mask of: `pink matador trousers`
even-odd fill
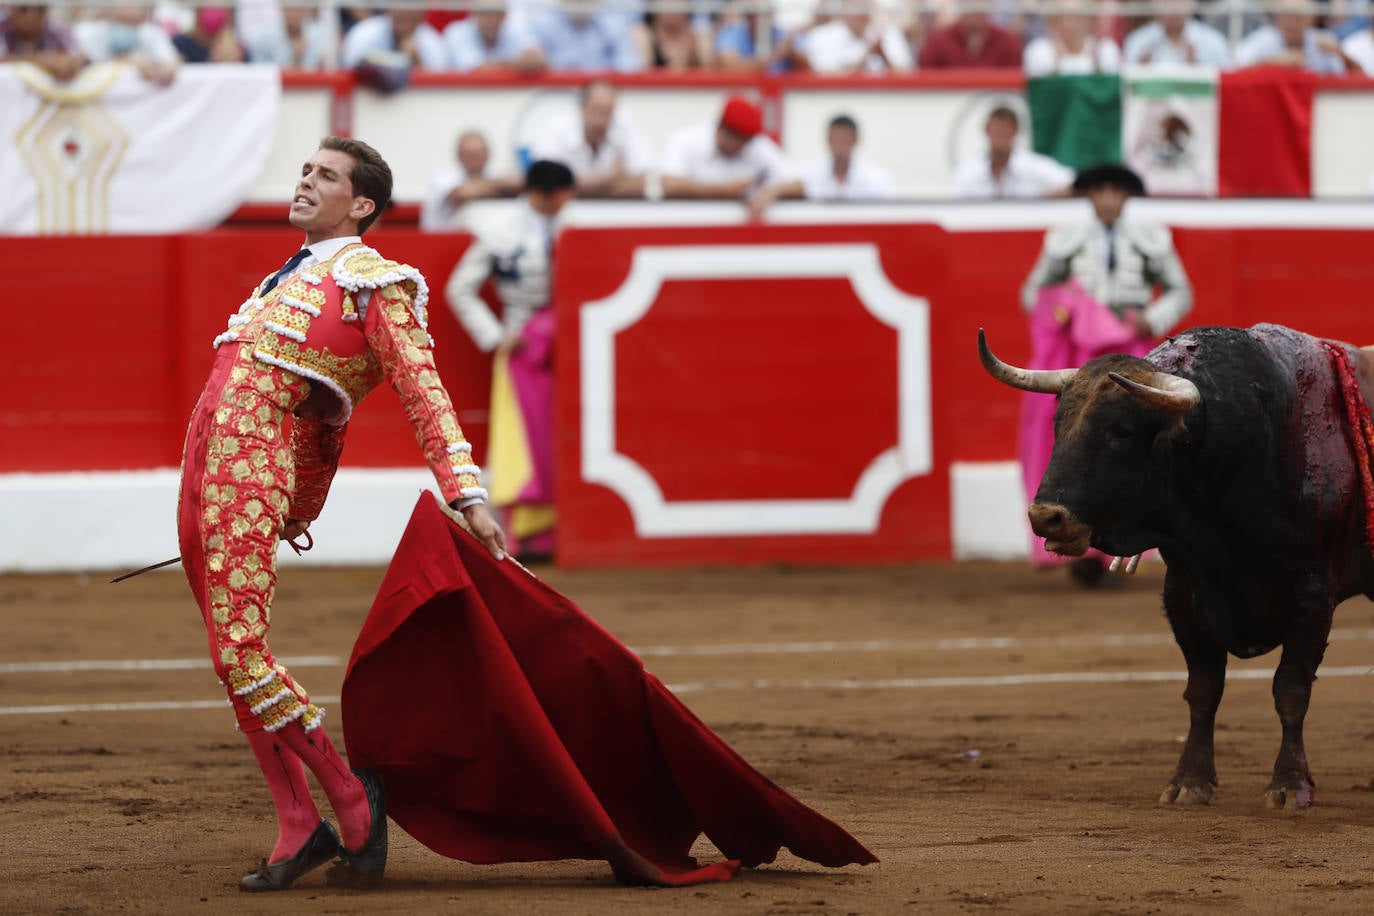
[[[178,530],[183,567],[204,618],[214,669],[227,688],[242,731],[275,731],[298,719],[307,732],[320,724],[324,710],[311,704],[307,693],[274,658],[266,640],[276,580],[276,553],[295,482],[292,453],[283,433],[285,420],[310,392],[309,384],[294,373],[255,360],[249,347],[230,342],[220,347],[211,374],[192,416],[185,446],[178,514]]]

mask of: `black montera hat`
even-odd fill
[[[574,175],[568,166],[563,163],[549,160],[538,160],[531,164],[526,173],[525,190],[548,192],[574,187],[575,182]]]
[[[1116,187],[1134,196],[1146,196],[1146,190],[1142,179],[1136,172],[1125,166],[1117,163],[1103,163],[1081,170],[1077,175],[1072,185],[1074,192],[1081,193],[1103,187]]]

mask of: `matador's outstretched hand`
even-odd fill
[[[504,560],[506,555],[506,540],[504,532],[492,516],[484,503],[477,503],[462,510],[463,517],[474,536],[485,546],[496,560]]]

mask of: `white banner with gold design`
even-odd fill
[[[201,229],[217,225],[247,199],[270,152],[281,93],[279,72],[275,67],[231,64],[182,65],[170,86],[155,85],[124,64],[92,65],[70,83],[57,83],[42,70],[27,64],[0,64],[0,181],[0,233],[25,234],[157,233]]]

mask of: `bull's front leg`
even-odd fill
[[[1334,608],[1329,606],[1300,617],[1303,625],[1285,641],[1280,662],[1274,676],[1272,688],[1275,706],[1282,728],[1282,740],[1274,767],[1272,780],[1264,795],[1264,806],[1271,808],[1303,809],[1313,804],[1315,785],[1309,770],[1303,739],[1303,725],[1309,705],[1312,685],[1326,648]]]
[[[1186,662],[1188,678],[1183,696],[1189,707],[1190,723],[1188,735],[1176,769],[1158,800],[1163,804],[1204,805],[1209,803],[1218,784],[1214,758],[1214,731],[1216,714],[1224,691],[1227,653],[1198,627],[1192,589],[1172,574],[1166,577],[1164,596],[1166,613]]]

